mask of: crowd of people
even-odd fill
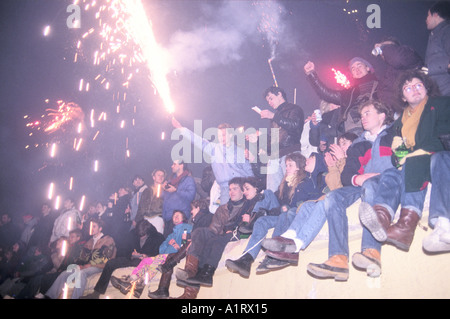
[[[65,199],[62,210],[54,212],[49,203],[43,203],[40,216],[26,215],[20,228],[12,222],[9,213],[2,214],[0,230],[0,295],[20,299],[65,297],[69,286],[74,289],[70,298],[99,299],[110,283],[123,294],[133,293],[138,299],[148,282],[160,271],[161,275],[157,290],[148,292],[149,299],[169,298],[169,288],[175,267],[185,258],[185,266],[176,270],[176,284],[184,288],[182,299],[195,299],[202,286],[213,287],[213,276],[228,242],[249,238],[247,246],[238,260],[226,259],[225,264],[228,270],[248,279],[252,265],[262,250],[265,255],[255,272],[261,274],[298,264],[299,252],[307,248],[327,222],[329,236],[328,259],[322,263],[308,263],[307,272],[314,277],[344,281],[349,279],[349,258],[347,209],[360,199],[359,215],[362,226],[361,250],[350,257],[352,264],[372,277],[380,276],[382,269],[382,246],[388,244],[408,252],[424,208],[425,196],[431,183],[428,223],[433,230],[423,241],[423,250],[435,253],[450,253],[450,194],[446,188],[450,183],[450,8],[448,2],[438,2],[431,7],[426,20],[430,35],[424,61],[414,50],[395,39],[388,38],[374,45],[375,55],[386,63],[386,72],[380,77],[366,58],[354,57],[349,62],[352,87],[339,90],[330,89],[318,77],[315,64],[309,61],[304,66],[306,77],[321,100],[321,116],[315,113],[305,119],[302,107],[288,102],[284,90],[276,86],[266,89],[264,96],[270,108],[259,113],[276,131],[278,151],[273,153],[266,162],[246,148],[243,162],[235,158],[240,146],[235,141],[231,126],[225,122],[217,126],[218,140],[212,142],[197,136],[173,117],[172,125],[210,157],[210,165],[206,167],[200,182],[194,178],[187,164],[181,159],[173,159],[170,176],[162,169],[153,170],[151,184],[142,176],[136,175],[132,181],[133,190],[125,185],[112,193],[107,202],[90,203],[84,212],[80,212],[71,198]],[[87,279],[97,273],[101,274],[92,293],[85,295]],[[117,268],[133,267],[128,275],[120,278],[112,275]],[[257,141],[263,137],[257,130],[247,141]],[[301,143],[303,133],[308,133],[307,147]],[[267,139],[275,138],[270,130]],[[399,218],[393,220],[399,209]]]

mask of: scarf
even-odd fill
[[[409,149],[413,148],[415,145],[415,137],[418,125],[425,106],[428,100],[428,95],[421,103],[414,108],[409,106],[404,110],[401,121],[402,121],[402,127],[401,132],[405,142],[406,147]]]
[[[169,183],[170,184],[176,188],[178,187],[178,185],[180,182],[184,177],[189,175],[189,171],[183,171],[183,172],[180,176],[176,176],[171,179]]]

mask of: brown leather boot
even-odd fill
[[[173,271],[173,269],[166,272],[162,273],[159,284],[158,288],[156,291],[152,292],[149,291],[148,296],[153,299],[165,299],[169,298],[169,288]]]
[[[186,286],[182,295],[173,299],[195,299],[197,296],[200,289],[200,286],[197,287],[193,286]]]
[[[400,213],[400,217],[396,224],[390,226],[387,232],[387,242],[393,245],[402,250],[408,251],[411,244],[413,240],[414,235],[417,225],[420,220],[420,218],[416,212],[408,209],[402,208]]]
[[[163,264],[158,266],[157,269],[163,273],[172,270],[185,256],[186,258],[187,246],[189,245],[184,245],[175,253],[173,253],[169,254],[166,260]]]
[[[380,242],[383,242],[387,240],[387,232],[389,227],[391,223],[391,216],[388,210],[384,207],[380,205],[374,205],[373,207],[369,204],[365,202],[361,202],[359,209],[359,217],[361,222],[371,233],[376,240]]]
[[[187,278],[192,277],[196,275],[198,270],[198,265],[199,261],[197,257],[188,254],[186,257],[185,269],[178,269],[176,273],[176,276],[178,280],[185,281]]]

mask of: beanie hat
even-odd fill
[[[374,73],[374,69],[371,63],[370,63],[366,60],[360,57],[355,57],[349,61],[349,69],[351,69],[351,66],[356,62],[360,62],[366,65],[369,69],[370,73]]]

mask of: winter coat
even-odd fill
[[[410,151],[412,152],[420,149],[432,153],[443,151],[444,147],[438,136],[450,134],[450,97],[430,97],[427,102],[422,113],[415,137],[416,144]],[[431,155],[422,155],[407,158],[403,167],[405,171],[405,186],[406,192],[415,192],[424,188],[431,179],[430,172],[430,165]],[[393,124],[393,128],[394,132],[401,132],[402,124],[402,115]]]
[[[174,226],[172,233],[168,235],[168,236],[160,246],[159,249],[159,254],[165,254],[176,253],[177,251],[173,246],[168,243],[172,240],[174,240],[180,247],[182,244],[182,236],[184,232],[191,233],[192,229],[192,225],[191,225],[187,223],[184,223]]]
[[[302,109],[297,105],[285,102],[278,106],[275,110],[273,119],[271,121],[271,128],[279,128],[278,144],[279,146],[279,158],[295,151],[300,151],[301,148],[300,141],[303,130],[304,122],[304,114]],[[272,145],[272,140],[269,144]]]
[[[220,206],[219,207],[214,214],[212,221],[209,227],[210,230],[217,235],[221,235],[236,228],[242,220],[242,215],[247,212],[248,208],[245,198],[233,203],[230,199],[228,203]]]
[[[171,193],[169,192],[164,192],[162,196],[164,197],[162,218],[166,222],[171,220],[174,210],[181,210],[185,214],[186,218],[190,219],[190,203],[194,200],[196,192],[196,186],[195,181],[193,177],[189,175],[183,177],[176,187],[176,191]]]
[[[61,237],[66,236],[64,237],[69,237],[70,230],[76,229],[81,223],[81,214],[77,209],[73,208],[64,212],[58,217],[56,219],[53,226],[52,235],[49,242],[53,242]],[[69,219],[71,224],[69,227]]]
[[[291,207],[298,207],[302,203],[309,200],[315,200],[323,195],[323,191],[326,185],[324,173],[328,172],[327,171],[327,167],[322,154],[314,153],[316,158],[316,162],[315,167],[312,173],[307,173],[308,175],[296,188],[294,195],[291,202]]]
[[[29,241],[29,247],[43,247],[49,244],[52,233],[53,226],[56,218],[53,213],[43,216],[39,218]]]
[[[108,260],[115,258],[117,250],[115,243],[113,238],[108,235],[102,235],[101,239],[98,239],[94,247],[94,240],[91,236],[91,238],[84,246],[81,255],[80,259],[84,264],[99,265],[105,265]]]
[[[368,132],[361,134],[361,136],[354,140],[352,144],[347,151],[347,157],[345,165],[341,175],[341,181],[343,186],[357,186],[354,183],[354,178],[358,175],[369,173],[381,173],[387,169],[394,167],[391,160],[392,152],[391,147],[394,134],[393,133],[392,125],[382,130],[377,136],[375,140],[372,142],[365,137]]]
[[[145,214],[149,214],[150,212],[151,201],[153,196],[153,192],[151,188],[144,184],[134,193],[130,203],[131,209],[131,216],[130,214],[131,219],[138,223],[144,218]]]
[[[348,132],[352,132],[359,135],[362,131],[360,115],[358,110],[358,106],[369,100],[377,98],[377,93],[378,81],[374,74],[369,73],[362,78],[353,80],[353,84],[350,88],[341,90],[333,90],[328,88],[318,77],[316,72],[312,72],[306,77],[320,98],[325,101],[331,103],[342,106],[340,108],[329,112],[339,112],[338,129],[340,133]]]
[[[204,210],[200,210],[195,217],[191,216],[189,224],[193,225],[193,230],[194,230],[201,227],[209,227],[212,221],[213,214],[209,212],[210,211],[206,209]]]
[[[448,67],[450,63],[450,21],[446,20],[437,25],[430,33],[427,46],[425,58],[425,63],[428,70],[428,74],[437,84],[442,95],[450,96],[450,75]]]
[[[424,63],[421,57],[415,50],[410,47],[405,45],[389,44],[381,46],[382,51],[383,61],[387,64],[377,92],[378,99],[397,113],[401,113],[403,107],[397,103],[396,90],[397,78],[403,71],[414,69],[420,69]]]
[[[133,239],[133,243],[131,249],[131,250],[135,250],[139,253],[141,254],[145,254],[146,256],[151,257],[155,256],[159,254],[159,250],[161,245],[164,241],[164,236],[155,229],[155,230],[150,233],[146,239],[146,240],[142,246],[141,245],[140,238],[136,233]],[[130,250],[130,254],[129,258],[131,256],[131,252]]]

